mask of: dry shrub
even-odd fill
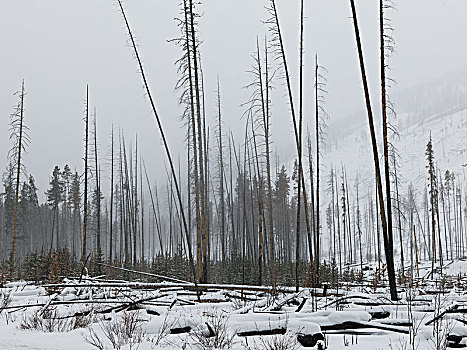
[[[141,325],[141,320],[139,317],[139,311],[125,311],[114,317],[109,321],[105,321],[103,320],[99,321],[99,325],[106,338],[114,349],[120,349],[125,345],[129,344],[130,348],[136,344],[140,344],[146,337]],[[92,327],[89,327],[87,335],[83,335],[85,341],[89,344],[99,349],[105,349],[104,342],[95,331]]]
[[[259,337],[259,341],[254,340],[251,345],[248,343],[248,339],[246,338],[243,343],[243,347],[247,350],[296,350],[300,348],[300,344],[298,343],[296,334],[287,333],[283,335],[263,336]]]
[[[10,295],[10,293],[6,293],[6,292],[0,294],[0,315],[4,309],[11,303],[12,299]]]
[[[45,308],[34,312],[28,316],[25,315],[20,325],[20,329],[25,330],[37,330],[50,333],[55,332],[68,332],[72,330],[87,327],[95,321],[95,316],[92,311],[82,312],[78,312],[76,316],[75,315],[61,316],[55,308]]]
[[[151,340],[152,345],[155,346],[161,345],[164,340],[170,333],[170,331],[177,322],[177,319],[170,319],[169,321],[168,315],[169,317],[169,313],[167,312],[164,317],[164,319],[160,327],[158,332]]]
[[[207,329],[200,327],[189,334],[193,340],[196,347],[201,350],[220,349],[218,350],[226,349],[230,349],[234,343],[235,334],[231,334],[229,331],[228,322],[228,316],[221,314],[217,311],[207,311],[203,313],[202,321],[207,325]]]

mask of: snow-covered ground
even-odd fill
[[[322,289],[302,289],[298,294],[287,288],[275,296],[256,290],[234,290],[235,286],[205,288],[199,303],[195,292],[179,284],[151,285],[116,281],[110,286],[95,279],[86,279],[80,284],[75,280],[65,280],[61,286],[36,285],[24,282],[6,283],[0,290],[0,349],[220,349],[304,349],[300,342],[311,340],[315,348],[342,349],[443,349],[448,335],[457,343],[467,345],[467,321],[465,315],[467,311],[466,278],[466,261],[455,261],[446,268],[444,284],[419,278],[413,285],[399,290],[400,301],[396,302],[389,301],[387,289],[367,283],[360,285],[341,285],[338,290],[328,289],[325,297]],[[374,272],[368,270],[363,280],[371,281]],[[429,262],[421,266],[422,271],[428,270]]]

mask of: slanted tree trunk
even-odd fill
[[[373,118],[373,114],[371,105],[364,61],[356,11],[354,0],[350,0],[351,7],[356,40],[360,66],[365,98],[372,144],[373,156],[375,168],[376,181],[383,235],[389,283],[391,298],[393,300],[397,300],[397,294],[393,256],[393,252],[391,244],[392,239],[389,238],[388,233],[388,229],[384,204],[382,183],[376,137]]]
[[[145,89],[149,99],[162,139],[167,158],[169,162],[170,168],[175,185],[178,202],[180,209],[185,237],[188,256],[192,272],[193,278],[196,288],[197,286],[196,271],[192,254],[191,241],[185,215],[181,193],[171,155],[165,135],[164,131],[151,94],[144,70],[131,29],[127,19],[125,13],[121,0],[118,0],[119,6],[127,29],[138,64]]]

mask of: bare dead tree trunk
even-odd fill
[[[225,223],[225,210],[224,187],[224,169],[223,152],[222,129],[222,118],[221,101],[220,88],[219,77],[218,80],[217,92],[218,112],[218,137],[219,159],[219,178],[220,212],[221,219],[220,221],[221,231],[220,229],[221,237],[221,259],[223,263],[225,263],[226,255],[226,246]]]
[[[285,51],[281,29],[277,10],[275,0],[270,0],[271,6],[271,13],[273,17],[269,23],[272,27],[273,33],[277,36],[278,44],[278,48],[282,62],[287,88],[290,108],[294,131],[297,153],[300,159],[301,152],[299,152],[300,148],[299,130],[297,124],[295,109],[289,71]],[[308,213],[308,205],[306,189],[304,183],[303,168],[299,169],[301,179],[301,183],[306,225],[307,233],[311,238],[311,231]],[[310,263],[313,263],[313,247],[309,246]]]
[[[393,230],[392,215],[391,192],[390,180],[389,161],[388,136],[387,119],[387,107],[386,84],[386,74],[385,51],[386,47],[385,43],[386,35],[385,37],[384,16],[384,0],[380,0],[380,16],[379,20],[380,30],[380,63],[381,85],[381,92],[382,124],[383,136],[384,158],[385,183],[386,187],[386,197],[387,219],[387,233],[390,247],[393,248]]]
[[[23,79],[20,95],[19,108],[19,130],[17,138],[17,151],[15,151],[17,157],[16,162],[17,169],[16,170],[15,199],[14,208],[13,231],[12,246],[10,256],[10,272],[14,272],[15,260],[16,234],[17,220],[18,203],[19,195],[19,190],[21,167],[21,157],[23,145],[23,134],[24,106],[24,100],[25,94],[24,83]]]
[[[256,44],[257,48],[255,62],[253,69],[255,76],[255,82],[251,84],[255,89],[252,96],[251,105],[248,111],[252,120],[258,112],[260,115],[258,123],[262,126],[265,145],[266,168],[267,176],[268,207],[269,245],[269,259],[268,263],[270,274],[271,284],[275,287],[275,273],[274,256],[275,244],[273,236],[272,207],[272,193],[270,167],[270,134],[269,130],[270,124],[269,95],[269,80],[268,53],[267,42],[265,38],[265,68],[263,72],[259,41],[258,38]],[[266,230],[266,216],[263,217],[264,225],[264,233]],[[255,132],[252,125],[253,138],[255,136]],[[258,157],[256,149],[256,140],[255,147],[256,156]],[[259,169],[258,170],[258,176],[261,176]],[[262,204],[262,212],[264,212],[264,207]],[[261,177],[260,181],[263,181]]]
[[[164,251],[163,246],[161,233],[160,226],[160,219],[158,213],[156,212],[156,208],[152,191],[150,184],[149,179],[145,165],[143,161],[143,166],[148,187],[151,200],[152,207],[157,229],[160,247],[161,255]]]
[[[300,247],[301,203],[301,195],[303,170],[302,157],[302,134],[303,112],[303,52],[304,30],[304,1],[301,0],[300,5],[300,31],[299,66],[299,114],[298,137],[297,154],[298,152],[298,174],[297,185],[298,189],[297,196],[297,212],[296,235],[296,264],[295,268],[296,280],[296,292],[299,292],[299,279]],[[307,211],[304,215],[308,216]],[[310,257],[310,261],[312,264],[311,255]],[[304,185],[302,190],[305,190]]]
[[[113,203],[114,175],[114,137],[113,126],[112,124],[111,139],[111,174],[110,195],[110,218],[109,247],[109,263],[112,264],[113,262],[113,207]]]
[[[87,201],[88,193],[88,148],[89,126],[89,105],[88,107],[89,99],[89,90],[87,84],[86,89],[85,114],[85,144],[84,167],[84,194],[83,217],[83,233],[82,256],[82,262],[84,263],[86,259],[87,247],[87,210],[88,205]]]
[[[95,109],[94,112],[94,151],[96,179],[96,203],[97,209],[96,207],[97,223],[96,233],[97,243],[97,256],[100,257],[102,251],[101,248],[101,220],[100,222],[101,216],[101,207],[100,202],[101,198],[100,185],[100,172],[98,160],[97,136],[97,114]]]
[[[208,278],[208,267],[210,256],[211,256],[210,251],[211,246],[210,241],[210,236],[209,232],[210,228],[210,224],[209,187],[209,149],[208,145],[209,135],[209,128],[206,128],[206,115],[205,100],[204,77],[200,57],[199,62],[200,77],[201,83],[202,111],[202,139],[204,166],[204,189],[203,187],[204,199],[203,209],[204,215],[204,228],[203,245],[203,279],[207,284]]]
[[[268,189],[268,206],[269,228],[270,251],[270,255],[271,275],[272,285],[275,286],[275,267],[274,260],[275,262],[274,251],[275,253],[274,234],[273,219],[272,215],[273,211],[272,204],[272,196],[271,173],[270,150],[270,138],[269,140],[270,132],[269,130],[270,126],[270,115],[269,92],[270,86],[269,79],[268,52],[267,42],[265,38],[265,92],[263,100],[265,105],[265,112],[263,115],[263,121],[265,138],[266,156],[267,183]]]
[[[192,53],[193,65],[192,69],[194,77],[194,89],[196,113],[197,125],[198,147],[199,175],[199,185],[198,187],[200,198],[201,237],[202,247],[202,254],[201,258],[202,262],[202,271],[197,271],[200,273],[200,281],[207,283],[207,272],[205,264],[207,247],[206,227],[205,198],[205,177],[203,155],[203,137],[201,115],[201,106],[200,87],[198,55],[195,25],[194,5],[192,0],[189,0],[189,16],[190,30]]]
[[[142,170],[142,159],[140,159],[140,195],[141,225],[141,235],[140,233],[141,239],[141,262],[145,263],[144,262],[145,258],[145,249],[144,228],[144,200],[143,191]]]
[[[260,170],[258,156],[256,138],[256,134],[254,129],[254,125],[253,118],[250,118],[253,141],[253,145],[255,154],[254,153],[255,158],[254,167],[256,164],[256,176],[258,180],[258,188],[257,192],[258,200],[258,211],[259,215],[258,220],[258,229],[259,237],[258,235],[259,249],[259,263],[260,271],[262,271],[262,266],[261,268],[263,257],[263,184],[262,175]],[[262,274],[260,273],[258,280],[259,285],[263,284],[262,283]]]
[[[356,11],[354,0],[350,0],[351,7],[352,11],[353,21],[358,52],[363,86],[366,103],[371,140],[372,142],[373,156],[375,168],[376,180],[382,227],[387,266],[391,298],[393,300],[397,300],[397,293],[394,268],[393,253],[391,244],[391,240],[388,235],[388,229],[384,204],[382,183],[376,137],[373,118],[373,114],[371,104],[366,74],[361,42]]]
[[[138,178],[137,174],[138,168],[138,141],[136,135],[135,152],[135,164],[134,171],[135,173],[134,178],[134,182],[132,178],[130,181],[133,194],[133,200],[132,198],[133,206],[131,216],[131,220],[133,224],[133,265],[136,266],[137,262],[137,247],[138,227],[137,223],[138,219],[138,188],[137,184]],[[132,167],[131,160],[130,158],[130,167]]]
[[[193,27],[190,22],[192,18],[191,14],[192,10],[191,3],[189,4],[188,0],[183,0],[183,21],[181,21],[183,34],[181,39],[184,56],[179,60],[180,66],[179,71],[183,72],[184,74],[177,83],[177,88],[180,88],[187,84],[186,90],[182,92],[181,102],[187,103],[188,107],[186,112],[189,113],[187,140],[188,164],[187,168],[188,174],[188,219],[189,229],[190,233],[192,224],[191,215],[191,198],[192,184],[191,179],[194,178],[195,210],[196,234],[196,249],[197,259],[196,264],[197,280],[201,279],[202,271],[202,246],[201,227],[200,194],[199,173],[198,169],[199,163],[198,156],[199,146],[197,140],[197,136],[196,113],[198,108],[194,106],[200,101],[195,101],[195,89],[197,89],[194,82],[193,45],[191,32]],[[191,161],[193,164],[193,173],[191,173]],[[191,159],[191,149],[193,153],[193,158]]]
[[[320,190],[320,176],[319,178],[320,172],[320,122],[319,111],[320,107],[319,102],[319,92],[320,88],[319,81],[319,71],[318,58],[316,54],[315,59],[315,107],[316,147],[316,208],[315,212],[316,212],[315,240],[314,244],[315,248],[315,259],[313,271],[313,282],[315,285],[318,283],[319,273],[319,256],[320,252],[319,250],[320,222],[320,198],[319,194]]]

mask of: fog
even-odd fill
[[[139,148],[153,178],[163,178],[165,157],[157,128],[146,98],[116,1],[4,0],[0,2],[0,166],[3,172],[7,164],[7,153],[11,146],[9,138],[9,118],[17,101],[16,93],[24,78],[27,94],[25,101],[25,122],[30,129],[31,144],[24,160],[28,173],[34,174],[41,194],[45,191],[54,166],[69,164],[72,169],[82,172],[85,88],[89,83],[91,112],[96,109],[101,159],[108,155],[111,126],[122,129],[128,143],[138,135]],[[249,92],[242,88],[252,80],[247,72],[251,65],[257,37],[262,41],[268,29],[263,23],[268,17],[266,0],[204,0],[201,8],[200,31],[202,63],[205,76],[208,123],[216,116],[215,95],[218,75],[221,87],[225,128],[230,128],[240,141],[242,135],[242,104],[248,100]],[[427,80],[465,69],[467,28],[465,21],[467,2],[463,0],[444,0],[432,1],[396,1],[397,9],[388,13],[395,31],[396,52],[389,61],[391,78],[398,82],[390,90],[394,93]],[[326,109],[332,120],[340,119],[364,107],[349,2],[344,0],[306,0],[305,55],[305,95],[309,97],[305,104],[306,123],[313,127],[313,67],[315,53],[328,72]],[[137,38],[153,94],[175,159],[185,154],[184,133],[174,87],[178,77],[175,62],[180,56],[180,50],[170,39],[180,36],[175,17],[179,16],[178,0],[141,0],[125,2],[128,18]],[[370,83],[376,105],[379,73],[378,15],[377,1],[360,0],[356,2]],[[273,147],[284,162],[294,156],[292,130],[283,83],[276,78],[271,125]],[[286,51],[291,65],[293,82],[297,86],[299,11],[299,1],[277,0],[281,25],[285,33]]]

